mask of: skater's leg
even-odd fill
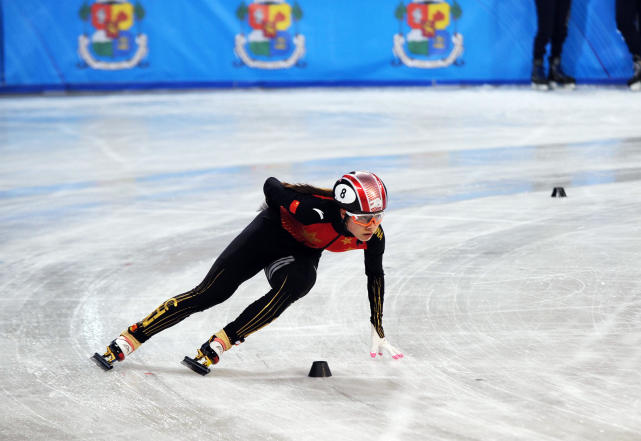
[[[130,326],[121,333],[108,347],[106,355],[109,360],[117,360],[121,361],[154,335],[180,322],[195,312],[202,311],[227,299],[233,294],[240,284],[258,272],[260,268],[250,271],[248,266],[223,262],[218,259],[201,284],[192,290],[164,301],[163,303],[142,320]]]
[[[229,298],[241,284],[262,269],[270,259],[273,253],[273,246],[269,239],[273,237],[273,224],[261,214],[233,240],[216,261],[203,281],[194,289],[165,301],[142,320],[130,326],[108,346],[105,358],[112,360],[121,360],[154,335],[180,322],[193,313],[204,310]]]
[[[273,321],[294,302],[308,293],[316,282],[316,270],[320,254],[311,257],[307,256],[285,256],[267,266],[265,270],[272,289],[266,294],[249,305],[235,320],[213,335],[203,346],[202,351],[212,348],[216,353],[215,359],[210,360],[212,364],[216,363],[222,352],[231,348],[232,344],[237,344],[253,333],[266,326]]]
[[[180,322],[195,312],[200,312],[225,301],[233,294],[242,283],[257,273],[261,269],[249,265],[245,265],[235,262],[223,261],[219,258],[213,266],[203,281],[195,288],[187,292],[171,298],[162,303],[144,319],[129,327],[130,333],[142,344],[154,335]]]
[[[195,312],[199,312],[221,303],[228,299],[242,283],[252,277],[266,265],[273,251],[268,239],[272,236],[269,229],[274,227],[260,214],[227,247],[216,261],[202,282],[192,290],[169,299],[164,302],[141,321],[135,324],[136,330],[134,334],[141,344],[152,336],[176,324]]]

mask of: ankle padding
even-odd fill
[[[214,335],[211,340],[212,341],[216,339],[220,341],[225,351],[229,350],[230,349],[232,345],[229,338],[224,330],[221,329],[221,330],[214,334]]]
[[[127,342],[131,347],[132,348],[132,352],[140,347],[141,343],[129,332],[129,329],[126,329],[120,334]]]

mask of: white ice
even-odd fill
[[[4,97],[0,101],[0,439],[7,440],[386,440],[574,440],[633,441],[641,438],[641,96],[619,88],[580,88],[574,92],[542,93],[523,88],[358,89],[207,91],[90,96]],[[392,199],[384,224],[387,238],[384,329],[390,341],[406,353],[404,360],[369,359],[368,305],[361,251],[323,255],[315,288],[271,324],[228,352],[207,377],[196,375],[179,362],[268,288],[263,273],[243,285],[229,301],[190,318],[152,338],[124,362],[105,373],[88,359],[128,325],[144,317],[164,300],[198,285],[221,250],[251,220],[262,201],[262,183],[268,176],[329,187],[341,173],[356,169],[372,170],[384,179]],[[328,361],[333,377],[308,378],[314,360]],[[567,198],[551,198],[554,186],[564,186]]]

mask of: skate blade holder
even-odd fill
[[[193,371],[201,375],[206,375],[210,372],[210,368],[194,359],[187,356],[186,355],[181,363],[189,368]]]
[[[113,369],[113,365],[109,362],[101,355],[97,353],[95,353],[91,358],[96,364],[104,370],[107,371],[111,369]]]

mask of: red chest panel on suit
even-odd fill
[[[367,249],[367,244],[362,242],[358,242],[356,238],[352,237],[341,236],[326,249],[333,252],[342,252],[357,249]]]
[[[282,206],[280,209],[282,227],[299,242],[311,248],[320,249],[326,248],[328,250],[334,252],[342,252],[357,249],[366,249],[367,245],[361,242],[359,243],[355,237],[348,237],[340,235],[332,226],[331,223],[320,223],[305,225],[299,222]]]

